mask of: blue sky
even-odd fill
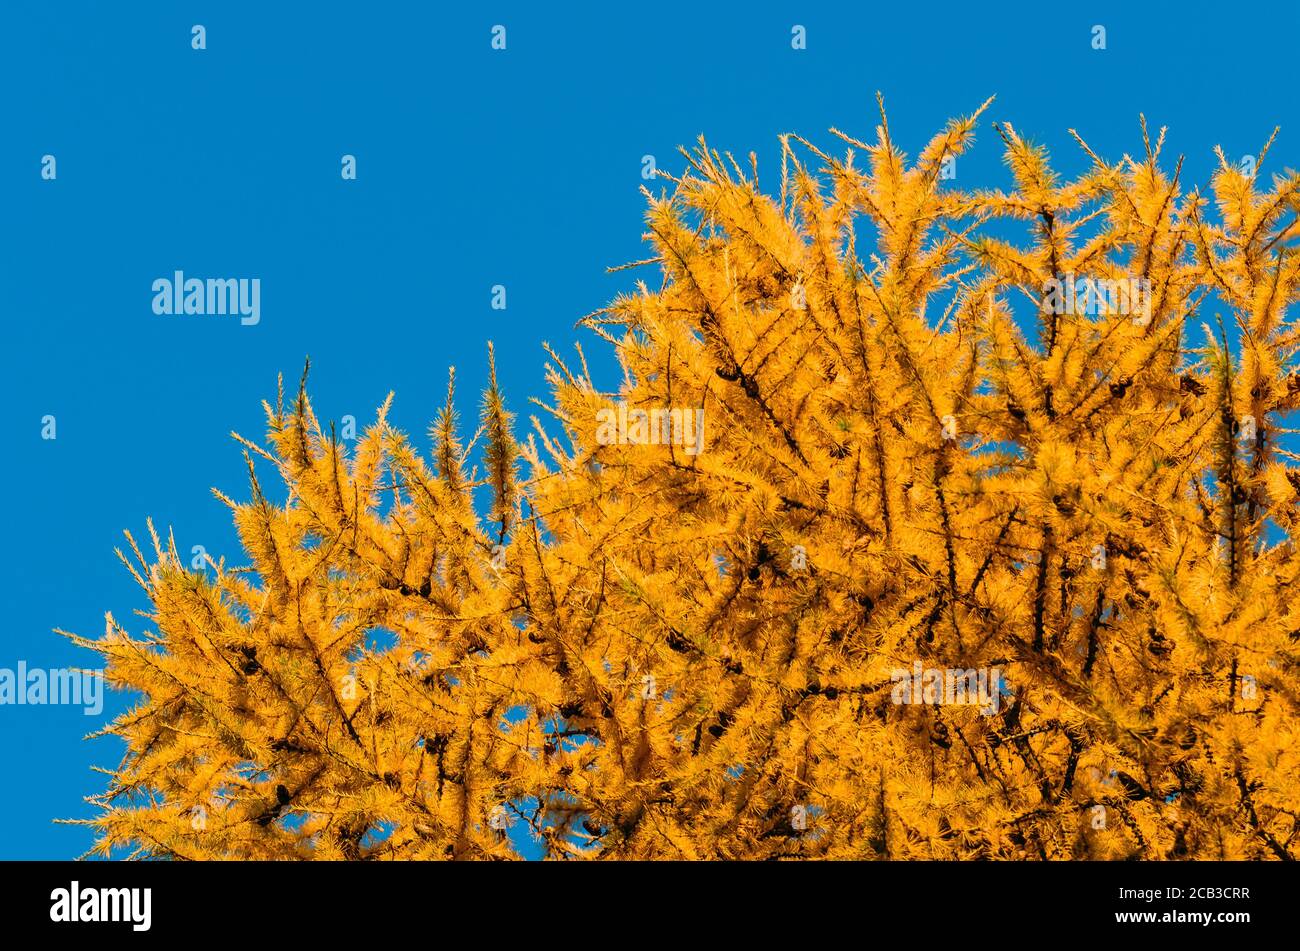
[[[6,332],[0,363],[7,532],[0,559],[8,599],[0,668],[74,666],[92,659],[51,632],[55,626],[97,637],[107,609],[139,633],[141,593],[111,553],[126,527],[140,535],[148,515],[180,545],[240,560],[226,511],[209,488],[245,497],[243,463],[229,431],[261,438],[261,399],[273,397],[277,372],[294,381],[310,353],[313,399],[324,418],[368,420],[390,389],[397,391],[392,421],[423,434],[445,392],[447,366],[455,364],[467,415],[485,378],[485,340],[492,339],[512,409],[542,394],[543,339],[566,351],[579,338],[611,389],[618,383],[597,340],[574,334],[573,323],[628,287],[635,276],[604,269],[642,257],[642,156],[677,173],[676,147],[705,133],[716,148],[758,153],[761,176],[777,181],[777,135],[791,130],[830,146],[829,126],[870,139],[876,89],[885,93],[894,138],[913,154],[946,119],[998,94],[987,118],[1007,121],[1050,148],[1065,173],[1083,168],[1069,126],[1110,159],[1141,148],[1137,114],[1169,129],[1167,152],[1186,155],[1185,182],[1207,181],[1217,143],[1233,158],[1257,152],[1275,124],[1284,126],[1270,162],[1300,167],[1300,115],[1295,96],[1300,4],[1075,2],[890,4],[748,3],[739,8],[475,3],[469,12],[431,3],[312,4],[304,13],[261,2],[6,3],[0,11],[0,289]],[[87,831],[50,822],[90,814],[81,797],[103,788],[91,766],[117,763],[116,741],[81,739],[129,701],[115,694],[98,718],[73,707],[0,707],[1,858],[70,858],[90,846]],[[261,322],[155,316],[151,283],[180,269],[192,276],[261,278]],[[958,186],[1006,186],[996,138],[983,122],[976,150],[958,161]],[[341,180],[342,155],[357,157],[357,180]],[[507,27],[507,50],[490,49],[493,25]],[[191,49],[192,25],[206,26],[207,50]],[[506,285],[507,309],[489,307],[494,284]],[[56,156],[57,179],[41,179],[42,155]],[[791,49],[793,25],[807,28],[807,50]],[[1107,50],[1091,49],[1092,29],[1106,26]],[[45,415],[56,417],[57,439],[40,438]]]

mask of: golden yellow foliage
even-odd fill
[[[779,192],[764,194],[756,172],[700,144],[669,193],[648,196],[648,236],[663,277],[584,321],[615,349],[625,380],[613,395],[551,353],[552,423],[521,440],[493,375],[475,440],[459,441],[450,390],[429,463],[386,420],[387,404],[350,453],[317,418],[304,390],[267,408],[269,440],[246,451],[285,484],[288,502],[273,505],[253,474],[250,502],[230,504],[250,565],[189,571],[167,540],[127,561],[151,600],[155,633],[136,639],[112,620],[98,642],[111,682],[144,698],[108,729],[130,748],[99,803],[96,852],[186,858],[507,858],[516,854],[503,825],[521,823],[557,858],[1295,858],[1299,850],[1297,458],[1282,447],[1286,418],[1300,404],[1297,227],[1300,175],[1274,176],[1270,189],[1222,160],[1209,199],[1160,166],[1163,137],[1112,165],[1081,144],[1092,166],[1077,181],[1058,181],[1045,152],[999,124],[1014,190],[963,193],[945,182],[944,164],[971,145],[979,113],[949,125],[911,163],[892,141],[883,113],[874,145],[839,134],[848,150],[836,157],[793,135],[783,139]],[[394,646],[367,646],[375,629],[394,634]]]

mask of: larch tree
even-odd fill
[[[910,162],[892,139],[883,109],[873,144],[834,131],[846,149],[835,156],[794,135],[782,138],[779,189],[760,190],[757,167],[699,144],[669,189],[646,197],[650,264],[662,274],[582,322],[613,349],[624,376],[615,393],[597,387],[580,348],[569,363],[548,348],[551,399],[526,435],[506,408],[494,370],[472,438],[459,427],[450,385],[428,459],[387,421],[388,402],[350,450],[315,414],[305,386],[267,406],[268,440],[244,443],[252,485],[246,502],[228,499],[248,563],[192,569],[154,529],[148,556],[131,538],[126,563],[149,598],[152,631],[133,636],[110,616],[104,638],[75,640],[102,655],[109,681],[141,699],[103,731],[126,741],[126,755],[95,802],[93,854],[182,859],[455,859],[516,857],[509,828],[537,839],[550,858],[1235,858],[1294,859],[1300,852],[1298,468],[1284,441],[1299,398],[1299,174],[1251,175],[1222,156],[1207,193],[1185,189],[1142,123],[1142,153],[1111,164],[1079,140],[1088,170],[1070,182],[1008,124],[997,124],[1013,189],[961,192],[944,172],[972,142],[980,111],[951,123]],[[258,467],[284,485],[271,502]]]

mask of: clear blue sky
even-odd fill
[[[225,509],[209,493],[213,485],[243,499],[247,482],[231,430],[261,438],[261,399],[273,396],[277,372],[294,381],[308,352],[314,363],[312,393],[323,417],[367,419],[392,388],[396,424],[422,434],[444,394],[447,365],[457,366],[466,412],[473,412],[491,337],[513,409],[542,392],[542,340],[568,349],[575,322],[631,283],[604,268],[642,257],[642,156],[679,172],[675,147],[705,133],[716,148],[758,153],[761,176],[777,181],[777,135],[791,130],[833,146],[828,127],[871,138],[877,88],[886,96],[894,138],[913,154],[946,119],[998,94],[988,118],[1008,121],[1051,148],[1066,172],[1083,164],[1066,131],[1072,125],[1107,158],[1141,149],[1136,115],[1170,127],[1167,151],[1186,154],[1185,182],[1207,181],[1216,142],[1232,157],[1255,153],[1276,123],[1284,127],[1270,162],[1300,167],[1296,58],[1300,5],[1291,0],[1250,4],[1091,2],[876,4],[750,2],[739,6],[480,4],[314,3],[295,13],[268,2],[5,2],[0,15],[0,292],[6,326],[0,357],[6,516],[0,563],[6,597],[0,668],[70,666],[94,661],[52,633],[54,626],[97,637],[107,609],[139,633],[142,595],[111,553],[125,527],[142,534],[147,515],[179,542],[241,561]],[[114,695],[99,718],[69,707],[0,706],[0,858],[69,858],[88,848],[88,833],[50,820],[89,815],[82,798],[104,784],[88,767],[118,762],[116,740],[81,740],[129,701]],[[261,322],[155,316],[150,284],[178,269],[199,277],[260,277]],[[995,137],[984,123],[975,152],[958,162],[959,186],[1006,186]],[[612,389],[617,384],[597,340],[582,341]],[[489,308],[492,285],[507,286],[507,310]],[[342,155],[356,155],[358,180],[341,180]],[[494,24],[507,27],[507,50],[489,48]],[[191,49],[192,25],[206,26],[207,50]],[[790,48],[794,24],[807,27],[807,50]],[[41,180],[43,155],[56,156],[57,180]],[[1107,50],[1090,48],[1095,24],[1107,27]],[[57,417],[57,440],[41,439],[43,416]]]

